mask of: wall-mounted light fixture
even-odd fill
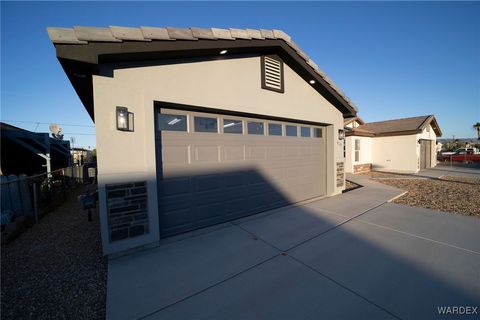
[[[116,122],[117,130],[133,132],[134,130],[134,114],[130,112],[128,112],[128,108],[125,107],[121,107],[117,106],[116,109]]]
[[[345,131],[341,129],[339,129],[338,132],[338,138],[339,140],[343,140],[345,137]]]

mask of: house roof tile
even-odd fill
[[[394,135],[411,134],[420,132],[429,125],[431,125],[437,136],[441,136],[441,131],[435,118],[434,115],[425,115],[427,116],[422,116],[407,118],[397,119],[375,122],[366,123],[357,127],[350,131],[349,135],[357,135],[354,133],[361,133],[370,132],[377,136]],[[348,119],[352,118],[347,118],[344,122]]]

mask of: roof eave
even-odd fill
[[[437,121],[434,115],[429,115],[421,125],[419,128],[419,129],[423,131],[428,125],[431,125],[437,137],[441,137],[442,135],[442,133]]]
[[[383,137],[394,136],[411,135],[418,134],[422,132],[422,130],[403,130],[401,131],[395,131],[389,132],[375,133],[375,137]]]
[[[404,130],[400,131],[384,132],[378,133],[374,132],[370,133],[361,131],[354,131],[356,130],[348,131],[346,132],[346,136],[358,136],[379,137],[399,136],[408,135],[412,135],[422,133],[422,129],[418,129],[414,130]]]
[[[360,117],[356,116],[354,117],[350,117],[350,119],[348,121],[344,122],[344,126],[345,126],[355,121],[357,121],[360,125],[364,125],[365,123]]]
[[[354,136],[369,137],[375,137],[375,134],[373,133],[364,132],[354,131],[347,131],[345,134],[346,137]]]
[[[283,39],[246,40],[238,39],[234,41],[229,40],[159,41],[144,42],[140,41],[106,42],[90,42],[86,44],[55,44],[57,56],[90,115],[93,120],[93,91],[85,90],[85,84],[80,85],[78,79],[90,78],[98,72],[98,65],[104,62],[113,62],[179,58],[194,58],[212,56],[218,58],[218,48],[229,50],[229,54],[238,54],[247,53],[266,54],[277,53],[307,82],[313,79],[317,83],[312,86],[346,116],[356,116],[357,109],[339,93],[334,88],[330,80],[322,75],[296,51]],[[86,94],[92,97],[81,97]],[[76,66],[70,70],[72,65]]]

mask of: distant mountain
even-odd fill
[[[455,138],[455,140],[462,143],[466,143],[466,142],[475,144],[476,143],[480,143],[480,140],[479,140],[475,138]],[[441,138],[440,138],[436,140],[441,143],[443,144],[451,142],[455,141],[451,138],[449,139]]]

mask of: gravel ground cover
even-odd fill
[[[480,203],[478,199],[480,198],[480,178],[446,176],[439,179],[435,179],[415,178],[414,176],[389,174],[373,172],[368,174],[373,180],[408,191],[405,195],[393,201],[395,203],[455,213],[480,217]]]
[[[391,179],[426,179],[425,177],[421,177],[413,174],[401,174],[382,172],[377,172],[371,171],[373,172],[363,173],[361,175],[367,176],[372,179],[376,180]]]
[[[79,188],[71,193],[61,206],[41,219],[38,224],[34,225],[16,239],[1,247],[1,319],[105,319],[105,303],[107,264],[107,260],[102,256],[101,249],[98,214],[94,211],[92,222],[88,222],[87,216],[77,198],[84,188]]]

